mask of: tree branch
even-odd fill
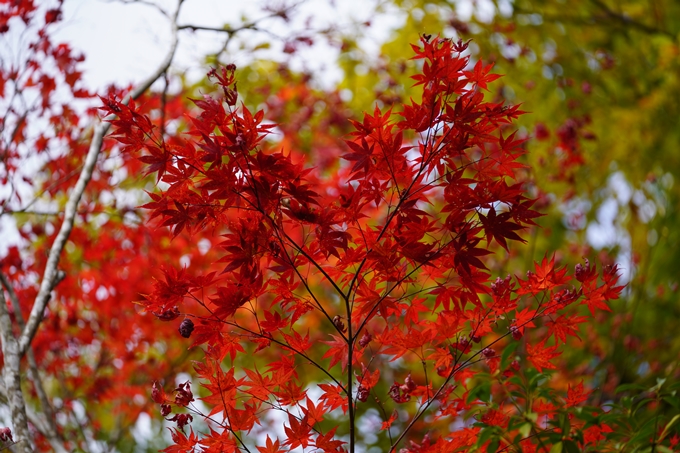
[[[109,115],[95,128],[86,159],[78,180],[67,202],[64,213],[64,219],[59,232],[51,248],[39,291],[26,324],[18,341],[20,357],[24,355],[33,339],[42,320],[45,309],[50,298],[50,294],[56,285],[57,279],[57,267],[63,249],[71,233],[74,223],[78,204],[92,176],[102,145],[103,139],[110,129],[110,122],[114,117]],[[159,78],[167,71],[174,57],[178,43],[178,32],[177,19],[183,0],[179,0],[177,9],[173,17],[172,26],[172,40],[170,50],[156,71],[152,74],[124,98],[123,103],[127,103],[132,99],[138,98]]]
[[[42,320],[53,289],[64,277],[63,272],[58,270],[60,256],[73,228],[78,206],[86,187],[90,181],[102,147],[103,139],[110,129],[111,115],[95,127],[88,152],[78,180],[70,195],[64,210],[64,219],[58,234],[50,250],[39,291],[26,324],[22,329],[18,339],[14,336],[12,323],[4,295],[4,291],[0,291],[0,336],[4,361],[3,372],[4,385],[9,404],[16,441],[17,451],[21,453],[32,453],[31,438],[28,428],[27,409],[21,386],[21,358],[26,354]],[[172,20],[172,39],[170,49],[159,68],[130,93],[126,97],[123,102],[128,102],[144,93],[160,76],[166,72],[174,57],[178,42],[177,18],[184,0],[178,0],[178,5]],[[55,451],[65,451],[54,443]],[[51,430],[45,429],[46,434]]]
[[[598,0],[591,0],[594,5],[601,9],[605,13],[606,17],[612,18],[626,26],[631,26],[639,30],[649,34],[659,34],[674,38],[675,38],[674,34],[666,30],[663,30],[643,23],[635,20],[629,16],[614,11],[602,1]],[[603,23],[603,21],[594,16],[593,19],[597,22]]]

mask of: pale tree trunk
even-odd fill
[[[2,349],[4,361],[3,372],[4,393],[7,398],[10,409],[13,426],[13,437],[16,443],[14,448],[18,453],[29,453],[33,451],[30,441],[26,411],[26,407],[21,386],[21,378],[19,344],[13,334],[12,325],[4,295],[4,291],[0,286],[0,333],[2,341]]]

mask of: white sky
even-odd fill
[[[168,51],[170,39],[169,21],[154,7],[143,4],[125,4],[115,0],[65,0],[64,5],[64,19],[54,41],[66,41],[86,55],[84,79],[90,89],[99,89],[113,82],[123,85],[139,81],[156,68]],[[290,30],[299,31],[304,30],[307,18],[311,18],[311,29],[320,29],[333,25],[342,29],[357,21],[373,20],[369,38],[362,42],[362,48],[370,52],[377,51],[379,41],[387,36],[388,30],[401,22],[403,15],[393,11],[377,19],[370,16],[375,0],[308,0],[301,3],[292,15],[296,20],[287,26],[279,19],[269,19],[261,23],[263,28],[280,36],[290,35]],[[217,27],[225,26],[238,27],[245,16],[250,21],[267,15],[260,7],[268,2],[260,0],[185,0],[178,23]],[[223,35],[214,31],[181,31],[179,48],[175,60],[175,70],[188,70],[191,78],[204,77],[205,69],[200,67],[203,56],[218,51],[222,43]],[[313,69],[325,69],[324,79],[331,82],[341,75],[333,69],[337,50],[321,43],[299,54],[298,63],[304,62]],[[260,55],[276,58],[280,55],[283,44],[265,33],[242,32],[239,36],[258,42],[268,42],[273,44],[272,50]],[[252,57],[246,52],[230,46],[233,62],[238,66],[247,63]],[[160,7],[169,12],[175,11],[176,0],[154,0]]]

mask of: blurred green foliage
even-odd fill
[[[293,146],[304,153],[319,145],[335,147],[349,130],[340,118],[359,117],[367,105],[397,106],[415,95],[407,78],[414,70],[410,46],[426,34],[472,41],[473,58],[495,63],[495,71],[505,75],[488,96],[500,102],[519,104],[529,113],[519,119],[520,133],[529,138],[526,181],[547,216],[540,220],[542,228],[525,234],[530,244],[491,269],[495,272],[522,274],[545,251],[554,252],[563,264],[573,265],[587,258],[599,266],[619,261],[629,285],[625,297],[612,304],[612,313],[602,315],[581,332],[582,341],[564,355],[564,368],[574,373],[569,378],[585,378],[588,386],[595,389],[591,397],[593,406],[608,402],[615,410],[600,420],[616,426],[617,451],[633,451],[635,443],[676,432],[678,405],[677,384],[663,387],[656,383],[680,381],[680,303],[678,296],[680,186],[675,181],[680,173],[680,3],[674,0],[632,1],[578,0],[511,1],[393,0],[378,4],[375,22],[386,14],[397,14],[404,22],[390,33],[377,56],[365,52],[356,28],[327,37],[339,48],[338,65],[344,76],[335,89],[310,88],[307,75],[292,72],[285,64],[259,61],[239,69],[239,91],[252,108],[264,107],[284,129],[282,146]],[[371,407],[364,412],[366,423],[385,416]],[[203,82],[193,88],[204,93],[208,86]]]
[[[519,119],[520,131],[532,138],[528,143],[527,163],[533,168],[527,179],[544,201],[547,214],[525,253],[523,266],[518,262],[505,268],[516,273],[541,256],[533,256],[534,251],[554,250],[565,264],[573,264],[585,258],[600,262],[619,261],[630,284],[625,298],[613,304],[613,313],[600,319],[586,335],[588,339],[570,360],[583,363],[593,352],[597,359],[578,371],[591,370],[595,377],[591,384],[601,388],[603,398],[610,398],[616,385],[634,382],[654,383],[656,378],[678,379],[680,308],[678,297],[679,238],[677,229],[680,187],[675,181],[680,173],[680,3],[672,0],[646,1],[621,1],[579,0],[467,2],[432,0],[394,0],[382,11],[399,11],[404,20],[384,44],[378,61],[362,60],[356,35],[344,38],[349,52],[340,56],[340,65],[346,75],[339,88],[353,91],[351,106],[365,105],[377,96],[384,104],[397,103],[413,95],[403,85],[409,62],[405,57],[411,44],[425,34],[472,41],[473,57],[494,63],[497,72],[505,75],[489,95],[512,104],[520,103],[528,113]]]

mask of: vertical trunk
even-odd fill
[[[3,377],[6,394],[11,413],[12,423],[13,437],[16,443],[14,448],[16,452],[25,453],[31,453],[33,450],[30,441],[27,418],[24,399],[21,387],[20,366],[19,349],[17,341],[13,338],[9,339],[6,338],[6,333],[3,325],[3,336],[2,349],[4,357]]]
[[[12,422],[13,437],[16,443],[14,451],[21,453],[31,453],[32,451],[29,434],[25,403],[21,387],[20,364],[21,357],[19,345],[13,333],[12,324],[5,298],[4,290],[0,285],[0,337],[2,344],[2,350],[4,362],[3,367],[3,373],[4,388],[11,414]]]

